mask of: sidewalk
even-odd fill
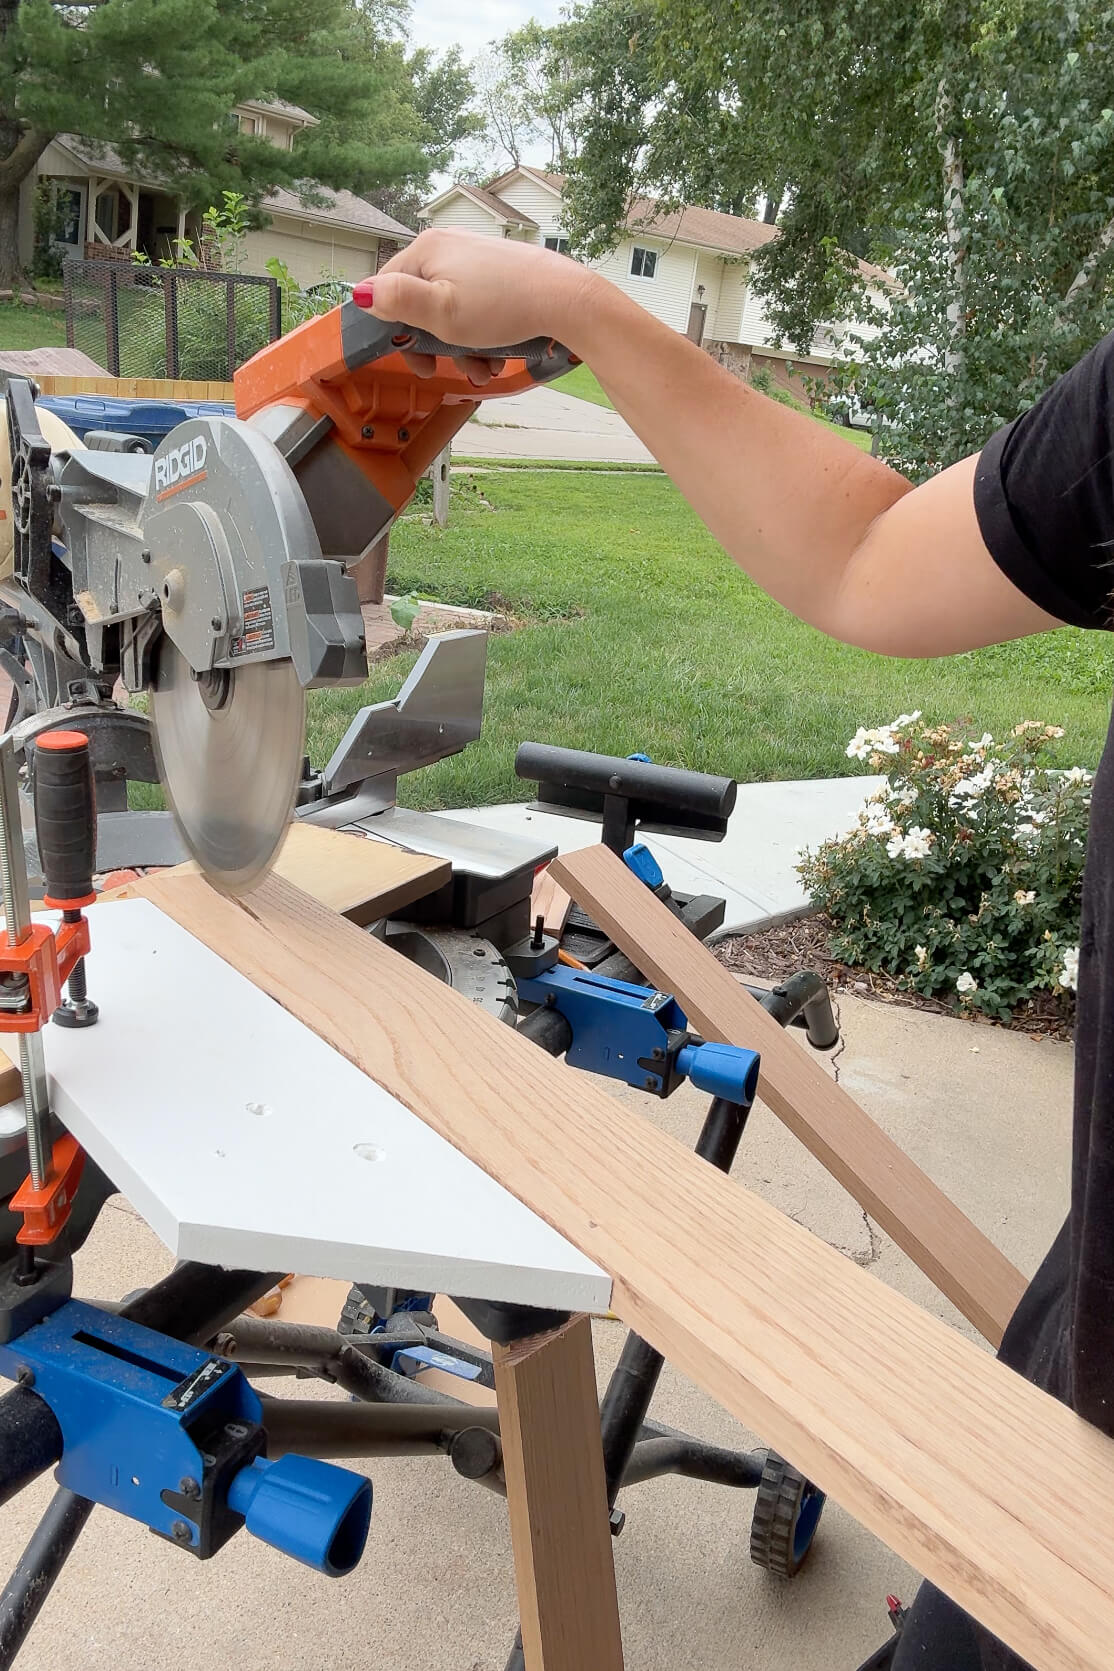
[[[457,436],[454,449],[463,456],[579,460],[613,462],[653,462],[653,456],[618,413],[554,389],[544,389],[481,403],[476,415]]]
[[[715,843],[685,837],[649,835],[643,838],[662,864],[671,886],[680,893],[715,893],[727,899],[725,927],[743,931],[767,920],[798,912],[808,903],[795,868],[801,850],[851,828],[865,799],[883,779],[857,776],[826,780],[739,784],[737,803],[724,841]],[[562,852],[574,851],[599,841],[599,825],[590,821],[531,811],[525,803],[448,811],[441,816],[505,833],[529,834],[535,840],[552,842]]]

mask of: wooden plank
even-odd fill
[[[579,1315],[558,1330],[507,1346],[493,1345],[492,1350],[526,1671],[623,1671],[623,1657],[606,1494],[590,1320]]]
[[[151,398],[169,401],[215,400],[230,403],[234,402],[233,383],[196,380],[114,378],[105,375],[79,375],[44,374],[35,376],[44,395],[87,395],[120,398]]]
[[[536,875],[531,895],[531,922],[535,923],[539,915],[543,918],[543,925],[546,933],[560,939],[573,903],[571,897],[558,883],[549,866]]]
[[[390,845],[298,821],[293,822],[274,869],[276,874],[362,927],[429,895],[451,879],[450,861],[412,853]],[[136,897],[138,883],[128,883],[101,896],[102,900]],[[194,861],[173,868],[168,874],[198,874],[199,868]]]
[[[6,1052],[0,1050],[0,1106],[22,1098],[22,1076],[17,1061],[13,1062]],[[18,1058],[18,1045],[13,1041],[11,1045],[12,1054]]]
[[[687,1375],[1041,1671],[1108,1671],[1114,1628],[1114,1558],[1101,1535],[1114,1495],[1114,1443],[967,1340],[689,1152],[680,1143],[381,944],[274,878],[242,905],[217,895],[198,877],[153,878],[143,892],[462,1150],[614,1277],[613,1310]],[[1052,1492],[1034,1461],[1034,1437],[1072,1491]]]
[[[831,1080],[728,971],[608,849],[598,845],[555,860],[549,868],[650,981],[675,995],[695,1029],[708,1039],[746,1046],[761,1053],[760,1097],[904,1251],[995,1347],[1027,1284],[1020,1272],[840,1086]]]

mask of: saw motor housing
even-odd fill
[[[8,394],[14,546],[11,576],[0,576],[0,593],[22,618],[21,631],[56,661],[56,675],[44,685],[62,703],[75,686],[106,699],[118,678],[133,693],[152,688],[158,639],[165,632],[196,675],[265,660],[291,659],[302,687],[359,684],[366,676],[366,648],[356,587],[349,572],[407,504],[428,467],[482,400],[517,393],[559,375],[576,363],[568,351],[546,339],[478,352],[505,359],[504,369],[481,389],[473,386],[453,356],[466,352],[372,316],[349,301],[265,348],[235,374],[237,418],[193,418],[173,429],[152,454],[125,450],[120,438],[103,436],[94,447],[51,448],[26,381],[12,378]],[[403,356],[407,350],[438,355],[434,376],[418,377]]]

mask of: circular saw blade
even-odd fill
[[[216,670],[197,678],[171,640],[163,635],[151,707],[160,777],[186,846],[210,881],[224,893],[240,894],[249,890],[270,868],[283,841],[292,812],[302,768],[306,701],[292,662],[284,658]]]

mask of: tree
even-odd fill
[[[860,316],[872,329],[848,337],[840,379],[877,407],[884,452],[905,468],[921,475],[977,447],[995,425],[1012,417],[1114,322],[1114,115],[1108,68],[1114,43],[1114,7],[1104,0],[917,0],[668,0],[598,0],[574,9],[565,43],[586,77],[586,111],[569,194],[576,243],[593,254],[616,241],[631,191],[734,210],[769,199],[781,202],[780,235],[753,258],[753,277],[783,338],[803,352],[821,321]],[[870,305],[860,255],[891,268],[897,281]]]
[[[565,50],[565,30],[560,26],[546,28],[533,20],[494,43],[472,66],[481,133],[465,175],[479,182],[508,167],[518,166],[527,150],[544,144],[548,149],[547,168],[563,173],[575,151],[580,107],[579,70]]]
[[[401,57],[400,66],[405,86],[403,107],[395,123],[394,132],[408,131],[421,152],[419,164],[403,177],[378,190],[364,195],[378,207],[408,225],[415,225],[420,210],[429,195],[434,175],[450,169],[461,147],[484,130],[484,117],[474,106],[475,91],[469,67],[464,61],[459,47],[454,46],[439,54],[423,47]]]
[[[18,191],[55,135],[69,131],[112,146],[130,166],[166,183],[196,208],[219,199],[222,190],[239,190],[254,202],[279,183],[303,188],[307,180],[362,190],[384,185],[421,165],[419,141],[385,136],[372,148],[355,138],[374,118],[378,99],[392,92],[392,67],[367,53],[355,0],[122,0],[0,0],[0,286],[22,282],[18,251]],[[322,116],[320,126],[300,134],[293,152],[239,132],[229,113],[242,100],[276,97],[301,105]]]

